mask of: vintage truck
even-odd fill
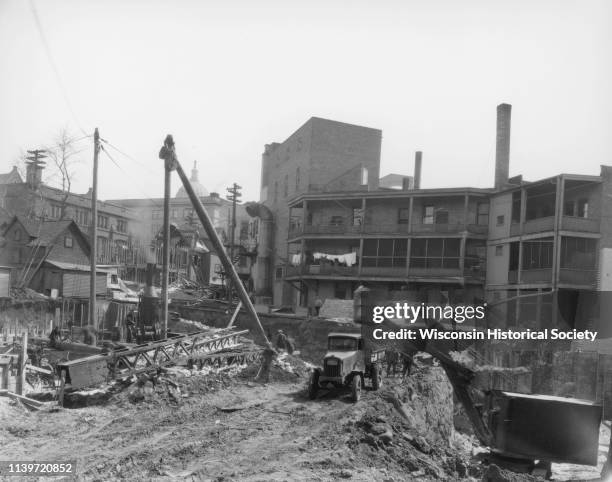
[[[312,371],[309,383],[308,392],[310,400],[316,398],[319,388],[331,386],[336,387],[350,387],[353,401],[358,401],[366,378],[371,378],[372,390],[378,390],[381,385],[382,377],[382,364],[384,357],[384,350],[374,350],[368,347],[360,333],[329,333],[328,338],[328,350],[323,359],[323,368],[316,368]]]

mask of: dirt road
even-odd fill
[[[455,453],[427,442],[410,430],[410,424],[393,416],[394,408],[378,393],[366,391],[360,402],[353,404],[346,394],[322,393],[317,401],[308,401],[305,396],[305,378],[286,373],[285,379],[263,385],[252,382],[249,377],[179,377],[170,385],[159,385],[136,392],[126,389],[102,406],[30,412],[3,399],[0,406],[1,435],[4,459],[27,460],[77,460],[79,476],[84,479],[103,480],[123,478],[131,480],[168,479],[203,480],[381,480],[443,480],[455,471]]]

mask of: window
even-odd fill
[[[14,236],[13,236],[15,241],[21,241],[22,236],[20,235],[22,234],[21,229],[17,228],[14,232]]]
[[[588,200],[583,198],[584,199],[579,199],[577,205],[577,216],[583,218],[587,218],[588,216]]]
[[[80,225],[84,226],[88,226],[89,224],[89,210],[77,209],[75,215],[75,221]]]
[[[495,247],[495,255],[498,256],[502,256],[503,254],[503,245],[498,245],[496,246]]]
[[[277,280],[281,280],[283,277],[283,267],[281,266],[277,266],[275,270],[275,279]]]
[[[553,247],[553,243],[552,239],[543,239],[545,240],[529,241],[523,242],[522,269],[528,270],[531,269],[547,269],[552,267]]]
[[[296,170],[295,185],[296,191],[299,191],[300,187],[300,167],[297,167]]]
[[[117,219],[117,231],[121,233],[125,233],[127,230],[127,221],[123,219]]]
[[[72,248],[73,246],[73,241],[72,237],[68,236],[65,236],[64,239],[64,247],[68,248]]]
[[[97,244],[98,252],[103,253],[105,250],[106,252],[108,242],[107,238],[100,236],[98,236],[97,239]]]
[[[178,209],[171,209],[170,216],[172,218],[178,218]]]
[[[459,269],[460,245],[460,239],[426,238],[418,238],[413,240],[411,245],[410,262],[411,267],[418,268],[434,268]]]
[[[509,254],[509,271],[517,271],[519,264],[519,254],[520,246],[519,248],[520,243],[518,241],[510,243]]]
[[[498,215],[496,219],[496,225],[499,226],[503,226],[505,222],[505,216],[503,215]]]
[[[276,203],[278,200],[278,181],[275,181],[274,184],[274,202]]]
[[[575,205],[573,200],[569,201],[564,202],[564,215],[567,216],[575,216]]]
[[[511,223],[519,223],[521,214],[521,204],[522,196],[521,191],[514,191],[512,194]]]
[[[360,208],[353,208],[353,226],[361,226],[363,223],[363,210]]]
[[[444,209],[440,209],[436,212],[435,219],[435,223],[438,224],[448,224],[449,216],[448,211]]]
[[[368,185],[368,169],[366,168],[361,168],[361,185],[363,186]]]
[[[410,209],[408,208],[399,208],[398,211],[398,224],[409,224],[410,214]]]
[[[363,246],[362,266],[365,267],[405,268],[407,256],[407,239],[365,239]]]
[[[594,269],[596,264],[596,240],[589,238],[567,237],[563,236],[561,240],[561,268],[585,270]]]
[[[428,205],[423,207],[423,224],[433,224],[434,222],[434,206],[430,205]]]
[[[54,219],[57,219],[61,217],[62,215],[62,207],[59,205],[51,204],[51,212],[50,217]]]
[[[347,288],[345,284],[343,283],[335,283],[334,288],[334,297],[338,299],[346,299],[346,294]]]
[[[489,203],[487,202],[482,202],[477,204],[477,224],[480,225],[488,225],[489,215]]]
[[[332,216],[330,219],[330,225],[335,226],[342,226],[344,223],[344,218],[341,216],[335,215],[337,216]]]
[[[247,220],[241,220],[240,223],[239,240],[244,240],[248,239],[249,233],[249,221]]]
[[[289,190],[288,183],[288,174],[286,174],[284,180],[284,197],[286,198],[288,195],[288,188]]]
[[[109,218],[106,216],[102,215],[98,215],[98,219],[97,226],[100,228],[108,229],[108,224]]]

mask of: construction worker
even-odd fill
[[[394,348],[390,348],[385,351],[385,360],[387,364],[387,376],[389,378],[391,371],[395,377],[397,371],[397,367],[399,359],[399,355],[398,351]]]
[[[276,345],[279,350],[287,351],[288,354],[292,354],[294,350],[294,347],[292,342],[289,338],[284,332],[283,330],[277,330],[277,336]]]
[[[413,360],[413,356],[414,355],[403,352],[401,353],[402,365],[402,378],[406,378],[406,375],[410,375],[411,369],[412,366],[414,362]]]

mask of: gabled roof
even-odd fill
[[[12,170],[8,173],[4,174],[0,174],[0,184],[5,184],[22,183],[23,181],[20,174],[19,173],[16,166],[14,166]]]
[[[17,222],[21,225],[32,240],[30,243],[34,243],[41,246],[47,246],[53,244],[61,234],[69,230],[81,238],[85,244],[87,251],[90,247],[88,238],[73,220],[36,221],[22,216],[14,216],[5,229],[4,234]]]

